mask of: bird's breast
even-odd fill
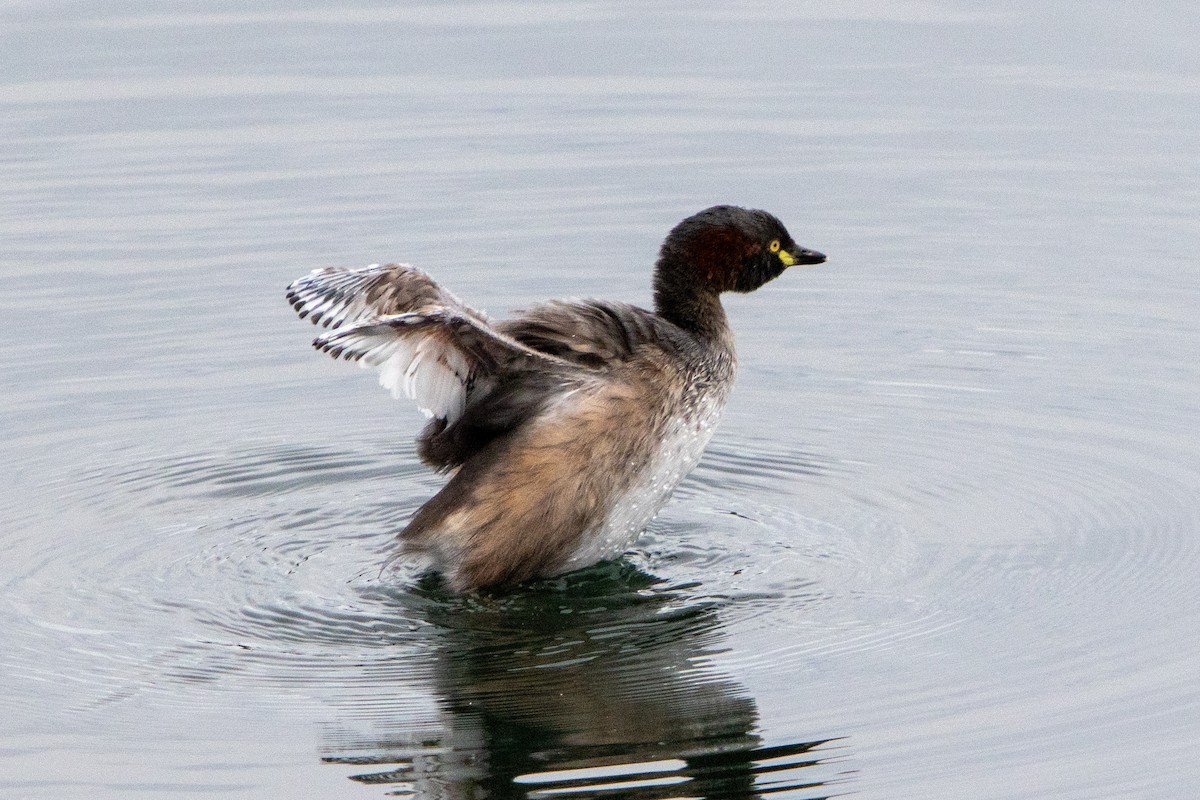
[[[674,490],[697,464],[713,434],[725,405],[728,393],[726,385],[719,385],[689,398],[685,405],[666,417],[641,457],[627,465],[628,473],[621,489],[606,499],[603,515],[589,532],[578,540],[576,548],[564,562],[560,571],[574,570],[602,560],[618,557],[626,550],[660,510]]]

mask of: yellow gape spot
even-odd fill
[[[796,258],[786,251],[780,250],[778,252],[778,256],[785,266],[791,266],[796,264]]]

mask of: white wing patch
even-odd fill
[[[420,326],[426,319],[423,315],[413,314],[379,319],[324,334],[313,342],[314,347],[331,355],[358,362],[361,367],[377,367],[380,371],[379,382],[398,400],[402,394],[414,400],[425,415],[445,419],[450,426],[462,416],[465,406],[467,385],[471,375],[470,363],[466,355],[440,329]]]

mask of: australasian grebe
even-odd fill
[[[380,383],[396,397],[406,394],[431,418],[418,438],[418,453],[426,465],[452,475],[446,485],[419,509],[400,535],[405,551],[429,555],[454,589],[503,586],[576,569],[622,553],[655,515],[675,487],[697,463],[726,402],[735,371],[734,340],[718,295],[725,291],[752,292],[793,265],[822,263],[825,255],[797,246],[778,219],[764,211],[717,205],[679,222],[663,243],[654,274],[654,313],[625,303],[598,301],[550,301],[493,323],[410,265],[320,269],[292,283],[286,296],[302,318],[332,329],[312,342],[318,350],[380,369]]]

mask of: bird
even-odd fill
[[[672,228],[661,246],[653,273],[653,311],[619,301],[550,299],[496,322],[470,307],[415,266],[395,263],[318,269],[290,284],[286,297],[300,317],[328,329],[312,342],[317,351],[379,370],[379,383],[395,397],[413,399],[429,420],[417,438],[417,454],[425,465],[449,476],[444,486],[417,510],[400,533],[398,554],[424,558],[454,591],[505,590],[531,580],[559,575],[623,555],[698,461],[728,400],[736,365],[733,335],[719,295],[754,291],[793,266],[823,264],[826,255],[797,245],[778,218],[765,211],[719,204],[688,217]]]

